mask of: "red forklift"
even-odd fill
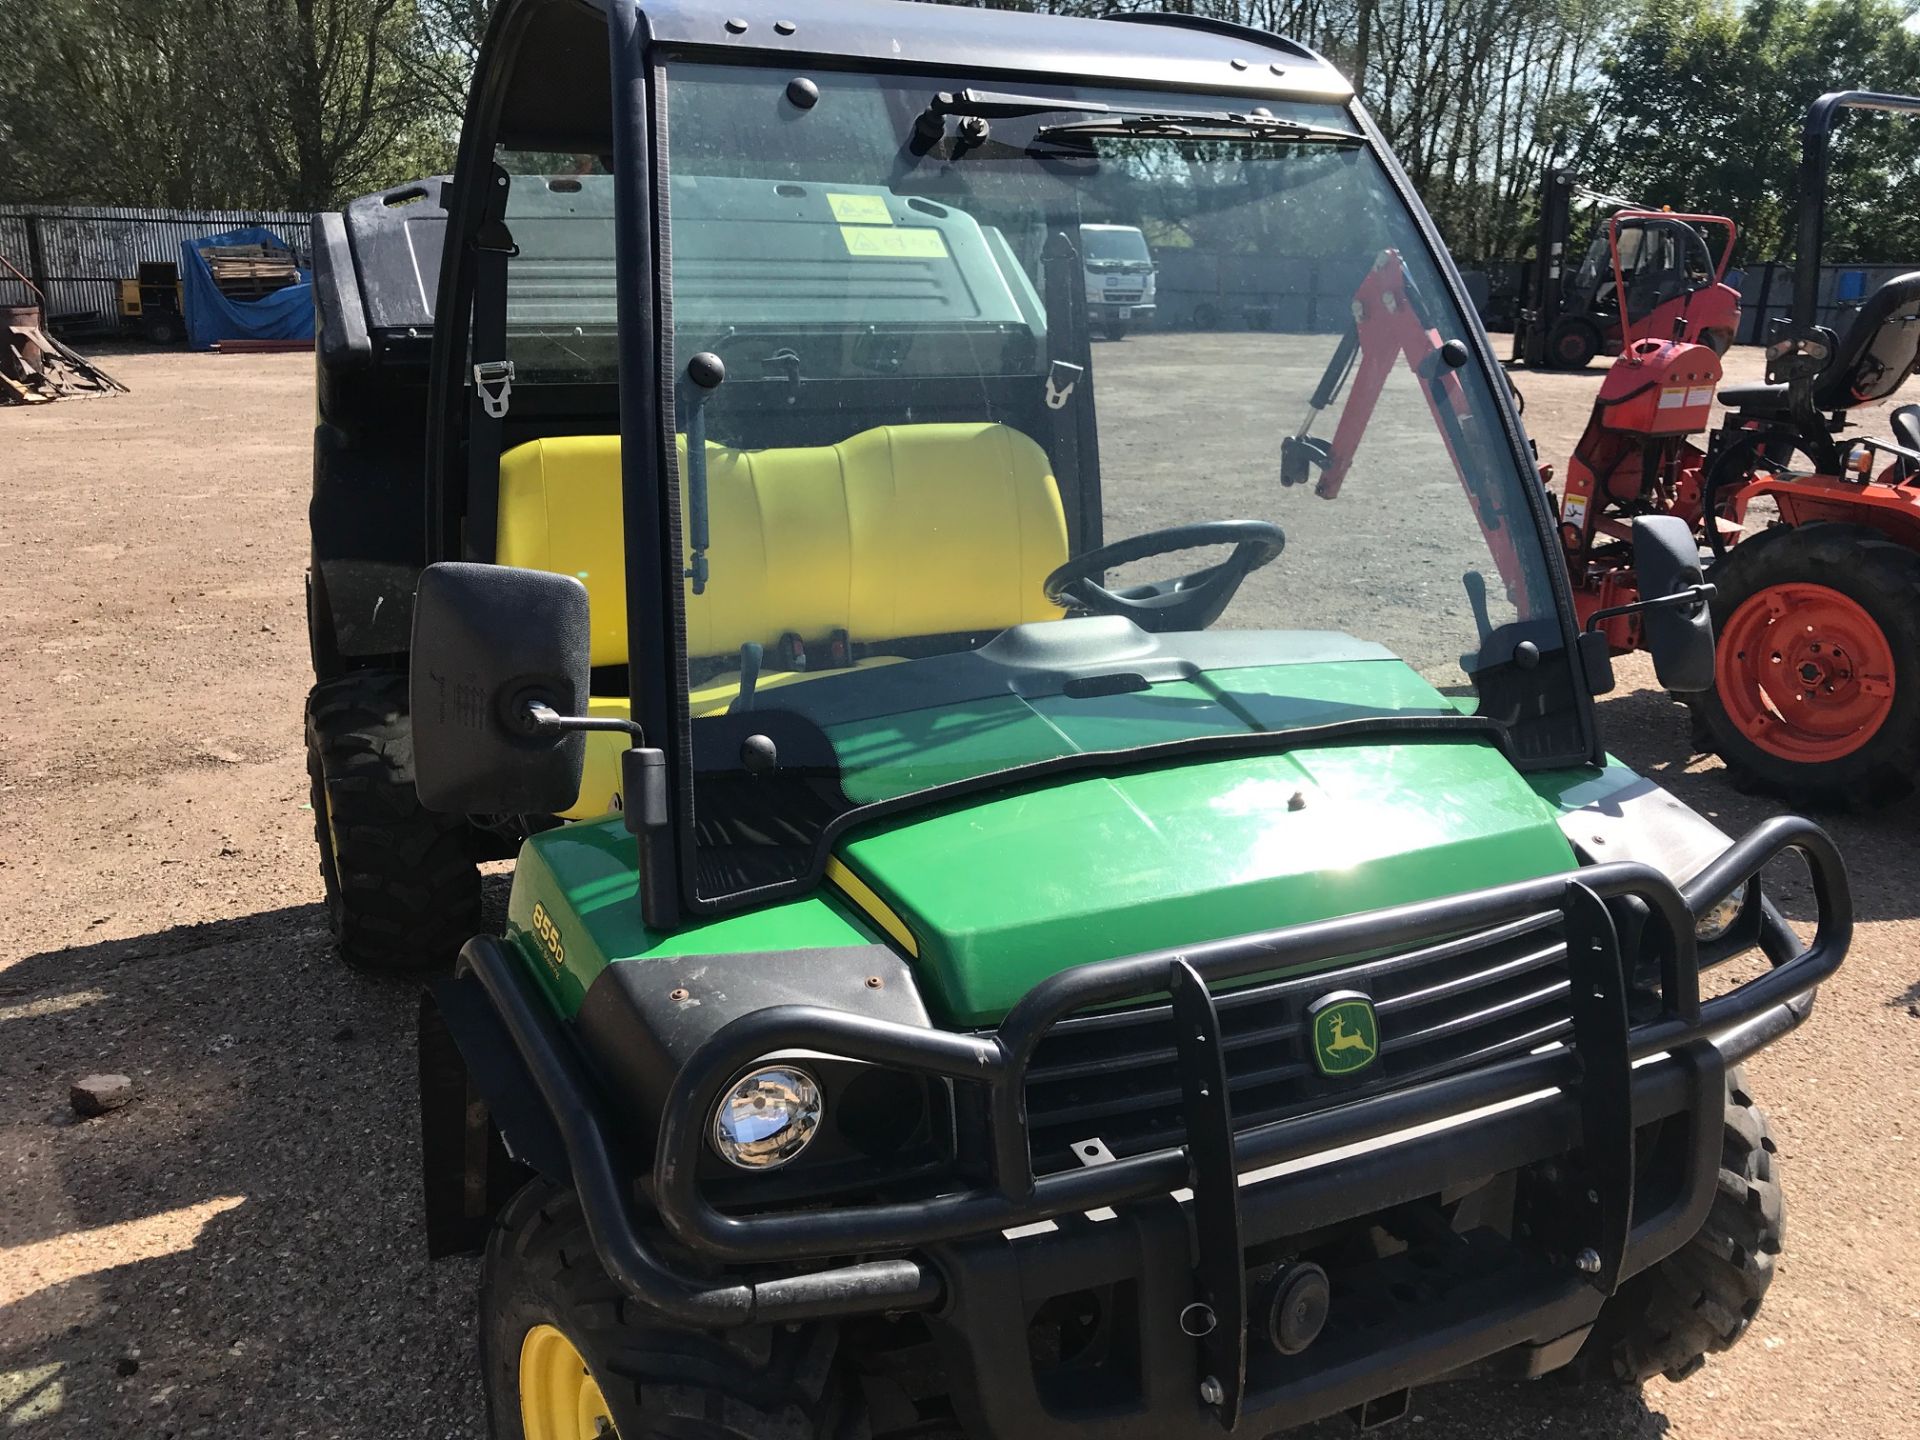
[[[1920,98],[1849,90],[1821,96],[1804,121],[1793,313],[1768,347],[1767,383],[1722,386],[1719,358],[1709,346],[1653,336],[1632,342],[1603,383],[1588,426],[1573,454],[1559,502],[1563,544],[1582,617],[1620,652],[1641,645],[1640,616],[1618,612],[1636,596],[1628,539],[1636,516],[1675,515],[1689,521],[1709,556],[1712,618],[1719,637],[1714,686],[1687,699],[1694,709],[1696,745],[1720,755],[1741,782],[1806,806],[1865,808],[1904,798],[1920,780],[1920,406],[1904,405],[1885,417],[1886,434],[1863,432],[1848,422],[1848,412],[1889,399],[1920,364],[1920,270],[1889,279],[1838,331],[1817,322],[1831,129],[1843,109],[1920,113]],[[1728,413],[1699,446],[1715,395]]]
[[[1675,338],[1702,343],[1722,355],[1733,344],[1739,324],[1739,294],[1725,279],[1738,233],[1732,220],[1723,216],[1691,214],[1635,206],[1584,188],[1573,171],[1550,169],[1543,190],[1535,260],[1528,281],[1528,299],[1515,326],[1512,360],[1535,368],[1580,369],[1599,355],[1617,356],[1639,340]],[[1565,269],[1575,200],[1616,206],[1618,211],[1595,234],[1578,269]]]

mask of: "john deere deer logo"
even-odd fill
[[[1376,1059],[1379,1041],[1376,1016],[1370,999],[1358,991],[1342,991],[1325,996],[1309,1007],[1313,1057],[1318,1070],[1325,1076],[1347,1075],[1365,1068]]]

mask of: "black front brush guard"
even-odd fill
[[[1814,989],[1839,966],[1851,938],[1851,902],[1842,862],[1827,835],[1807,820],[1786,816],[1756,827],[1681,889],[1644,864],[1609,864],[1443,899],[1077,967],[1044,980],[988,1035],[919,1028],[812,1006],[780,1006],[736,1018],[706,1041],[677,1076],[662,1113],[651,1198],[669,1232],[703,1260],[745,1266],[897,1252],[1190,1189],[1214,1218],[1200,1229],[1197,1280],[1218,1302],[1209,1341],[1223,1423],[1237,1411],[1247,1340],[1227,1267],[1240,1267],[1241,1238],[1217,1197],[1235,1192],[1240,1174],[1559,1088],[1577,1097],[1583,1145],[1603,1155],[1593,1170],[1607,1179],[1588,1244],[1600,1260],[1589,1277],[1606,1294],[1619,1280],[1632,1203],[1632,1066],[1668,1051],[1707,1040],[1730,1064],[1789,1030],[1808,1014]],[[1191,1085],[1190,1105],[1211,1107],[1205,1119],[1189,1118],[1187,1144],[1036,1179],[1025,1133],[1024,1076],[1035,1047],[1056,1021],[1073,1012],[1165,993],[1174,996],[1183,1074],[1212,1078],[1218,1044],[1213,985],[1361,954],[1389,957],[1313,974],[1320,987],[1384,964],[1407,947],[1558,910],[1563,920],[1572,986],[1572,1043],[1238,1132],[1218,1082]],[[725,1215],[704,1200],[695,1177],[708,1119],[726,1086],[758,1058],[793,1049],[815,1050],[986,1089],[992,1184],[919,1201],[744,1216]],[[522,960],[502,942],[481,936],[462,953],[492,999],[557,1124],[596,1249],[612,1277],[647,1308],[681,1324],[716,1328],[805,1317],[938,1307],[943,1286],[931,1266],[910,1258],[843,1264],[716,1285],[671,1267],[643,1237],[628,1200],[631,1179],[570,1039],[533,987]],[[1804,857],[1819,912],[1816,936],[1804,947],[1776,913],[1763,916],[1759,940],[1774,968],[1723,996],[1699,999],[1695,919],[1789,850]],[[1639,902],[1661,935],[1661,1011],[1654,1020],[1628,1025],[1621,946],[1607,901]]]

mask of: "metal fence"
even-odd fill
[[[1779,260],[1754,266],[1728,279],[1741,293],[1741,320],[1738,338],[1741,343],[1765,344],[1770,335],[1770,326],[1790,314],[1794,297],[1793,263]],[[1898,275],[1920,267],[1916,264],[1867,264],[1859,265],[1826,265],[1821,268],[1817,322],[1844,333],[1851,318],[1884,282]]]
[[[0,206],[0,255],[44,293],[48,317],[57,328],[80,329],[116,324],[120,280],[135,277],[142,262],[178,262],[183,242],[248,226],[268,227],[286,241],[303,269],[311,266],[310,214],[274,211],[190,211],[93,207]],[[29,289],[5,266],[0,266],[0,305],[31,303]]]

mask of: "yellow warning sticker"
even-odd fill
[[[871,194],[830,193],[827,198],[835,219],[843,225],[891,225],[893,221],[883,196]]]
[[[841,225],[841,233],[849,254],[854,256],[884,258],[946,258],[949,252],[939,231],[929,227],[887,228]]]

